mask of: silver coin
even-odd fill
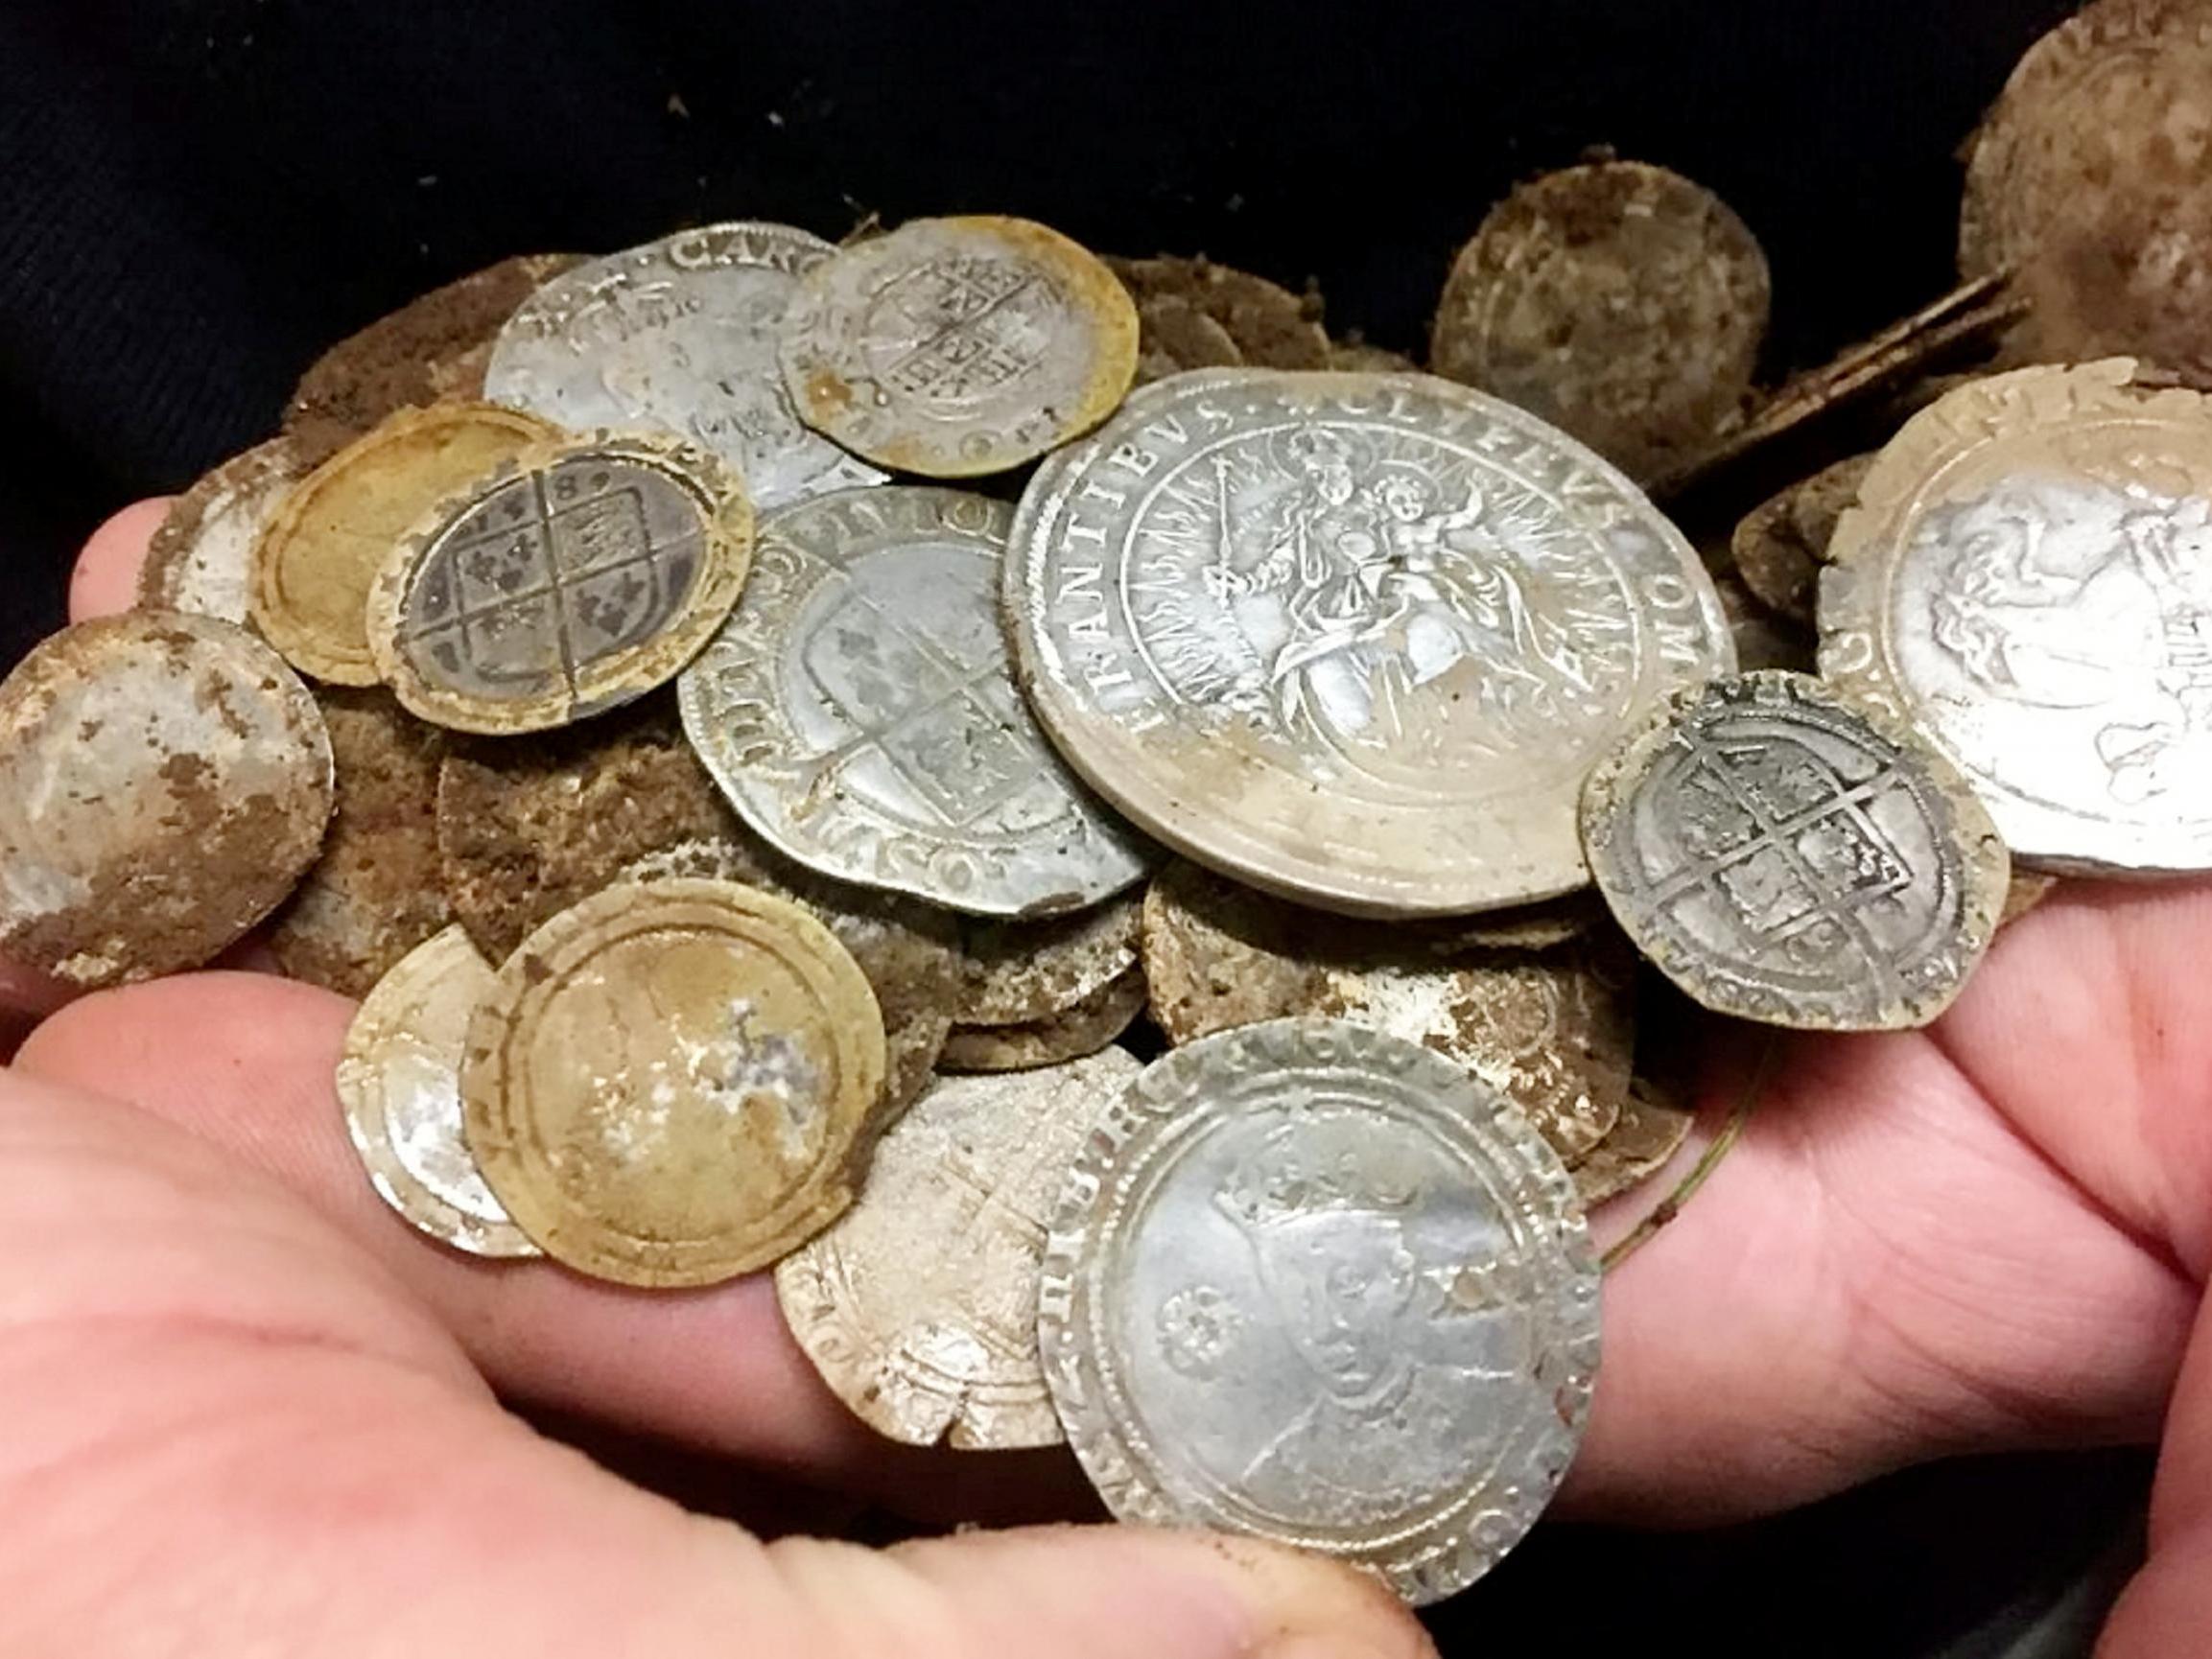
[[[1781,1025],[1816,1029],[1889,1029],[1925,1025],[1949,1005],[1991,939],[2008,889],[2009,858],[1991,822],[1963,777],[1905,726],[1857,707],[1807,676],[1769,670],[1679,692],[1647,728],[1593,771],[1582,798],[1583,834],[1597,885],[1632,941],[1692,998],[1720,1012]]]
[[[1178,1048],[1147,1068],[1091,1138],[1070,1177],[1047,1241],[1040,1293],[1039,1341],[1053,1399],[1078,1459],[1118,1518],[1247,1532],[1333,1556],[1373,1573],[1416,1604],[1448,1596],[1483,1575],[1526,1530],[1554,1492],[1580,1442],[1598,1356],[1598,1272],[1568,1173],[1503,1097],[1430,1050],[1344,1021],[1286,1019],[1234,1029]]]
[[[989,498],[930,486],[845,492],[781,510],[763,525],[751,577],[736,611],[678,683],[685,728],[695,749],[746,823],[787,855],[828,876],[908,894],[973,914],[1041,915],[1093,903],[1136,881],[1146,869],[1147,850],[1073,779],[1043,737],[1014,687],[994,603],[1011,509]]]
[[[1024,497],[1008,554],[1004,602],[1021,679],[1044,726],[1077,770],[1140,826],[1204,864],[1295,900],[1359,914],[1448,914],[1551,897],[1587,881],[1573,810],[1583,774],[1670,689],[1732,666],[1732,645],[1712,586],[1692,548],[1624,476],[1576,442],[1508,404],[1428,376],[1242,370],[1191,373],[1140,390],[1100,432],[1047,461]]]
[[[667,432],[697,443],[738,469],[754,502],[765,507],[840,488],[882,481],[885,475],[803,426],[787,394],[776,354],[787,303],[803,275],[835,252],[832,245],[803,230],[773,223],[736,221],[690,230],[580,265],[538,288],[503,326],[485,373],[484,398],[542,415],[571,429],[629,428]]]
[[[247,626],[249,620],[254,544],[293,484],[308,470],[295,443],[279,435],[227,459],[197,481],[176,501],[153,537],[139,575],[138,608],[193,612]]]

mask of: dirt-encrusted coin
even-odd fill
[[[292,439],[278,436],[220,463],[177,498],[153,534],[139,573],[136,603],[142,609],[192,612],[245,625],[249,619],[254,545],[285,494],[309,470],[303,455]]]
[[[1847,457],[1777,493],[1739,522],[1730,538],[1730,560],[1746,590],[1764,606],[1794,622],[1809,624],[1814,620],[1819,574],[1840,516],[1851,504],[1874,456],[1870,455]]]
[[[776,1267],[777,1297],[794,1337],[839,1398],[877,1432],[903,1442],[994,1451],[1058,1444],[1064,1437],[1047,1393],[1037,1348],[1037,1285],[1047,1223],[1080,1146],[1141,1066],[1125,1052],[1111,1049],[1048,1070],[940,1080],[877,1147],[860,1200],[836,1225]]]
[[[954,1025],[946,1040],[938,1066],[946,1072],[1010,1072],[1057,1064],[1104,1050],[1125,1032],[1144,1009],[1146,993],[1141,969],[1134,966],[1084,998],[1040,1019],[998,1025]]]
[[[1242,366],[1244,359],[1236,344],[1221,324],[1192,302],[1176,294],[1163,294],[1137,301],[1140,329],[1139,359],[1135,384],[1145,385],[1172,374],[1200,368]]]
[[[530,448],[495,478],[432,510],[380,573],[369,598],[368,635],[378,670],[405,706],[427,720],[466,731],[503,736],[561,726],[631,701],[674,677],[720,625],[744,584],[752,548],[752,510],[739,479],[718,458],[696,448],[626,434],[603,434]]]
[[[459,1075],[473,1012],[493,989],[494,972],[459,926],[449,926],[415,947],[372,987],[349,1027],[335,1081],[349,1133],[375,1190],[392,1209],[420,1232],[468,1253],[491,1257],[535,1256],[541,1252],[514,1225],[483,1180],[463,1135]]]
[[[782,363],[792,400],[807,424],[879,465],[941,479],[986,475],[1020,465],[1097,426],[1128,391],[1137,368],[1139,323],[1129,293],[1094,255],[1050,228],[1021,219],[977,216],[913,221],[885,235],[855,243],[807,274],[791,303],[782,336]]]
[[[1047,1019],[1087,999],[1137,965],[1143,900],[1141,893],[1130,893],[1078,915],[1025,922],[967,921],[961,930],[962,984],[957,1018],[964,1025],[1001,1025]]]
[[[733,1277],[778,1260],[834,1221],[849,1205],[882,1089],[884,1036],[867,980],[832,935],[800,907],[735,884],[694,878],[611,887],[553,919],[507,961],[472,1021],[462,1077],[466,1138],[488,1185],[526,1234],[555,1259],[592,1276],[646,1287],[695,1286]]]
[[[0,684],[0,955],[82,987],[150,977],[203,963],[239,938],[280,902],[318,854],[334,798],[330,743],[315,700],[273,651],[236,624],[191,614],[138,611],[77,624],[40,643]]]
[[[1110,259],[1105,262],[1135,297],[1141,317],[1150,315],[1154,308],[1180,303],[1214,323],[1235,350],[1235,357],[1217,366],[1253,366],[1294,370],[1330,368],[1330,348],[1318,301],[1304,297],[1261,276],[1206,259],[1165,255],[1140,259]],[[1180,365],[1187,369],[1218,365],[1192,362]]]
[[[1592,772],[1582,802],[1583,831],[1596,883],[1632,941],[1686,994],[1715,1011],[1774,1024],[1813,1029],[1897,1029],[1926,1024],[1949,1005],[1989,942],[2006,895],[2010,863],[1995,829],[1965,781],[1913,731],[1805,676],[1763,671],[1678,692],[1651,722]]]
[[[1626,1193],[1663,1171],[1686,1143],[1696,1119],[1693,1111],[1665,1099],[1639,1084],[1622,1098],[1614,1126],[1602,1142],[1577,1162],[1572,1172],[1579,1200],[1587,1208]]]
[[[1078,1157],[1051,1225],[1040,1292],[1040,1348],[1055,1404],[1078,1459],[1118,1518],[1252,1533],[1358,1565],[1417,1604],[1447,1597],[1481,1577],[1536,1519],[1574,1457],[1598,1359],[1598,1273],[1568,1173],[1503,1098],[1434,1052],[1342,1021],[1287,1020],[1232,1030],[1170,1052],[1137,1078]]]
[[[985,497],[948,488],[904,486],[844,492],[784,508],[764,523],[754,573],[737,609],[679,683],[689,739],[747,824],[788,856],[834,877],[906,893],[967,913],[1037,916],[1094,903],[1142,876],[1151,849],[1077,783],[1042,734],[1015,687],[996,606],[1011,507]]]

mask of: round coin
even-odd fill
[[[1136,965],[1143,897],[1131,892],[1078,915],[1027,922],[968,922],[961,933],[962,983],[956,1019],[964,1025],[1006,1025],[1046,1019],[1090,998]]]
[[[149,977],[206,962],[269,914],[315,859],[332,808],[333,762],[326,730],[311,695],[272,651],[243,629],[214,618],[137,610],[78,624],[39,643],[0,684],[0,955],[83,988]]]
[[[487,482],[433,509],[378,576],[368,603],[368,637],[380,674],[409,710],[435,723],[476,733],[510,735],[564,725],[627,703],[675,676],[723,621],[745,581],[752,543],[751,508],[736,478],[716,457],[696,449],[632,435],[603,434],[529,449]]]
[[[506,322],[485,373],[485,395],[577,430],[628,429],[659,432],[703,446],[737,470],[755,504],[766,508],[827,491],[882,481],[883,475],[802,425],[784,385],[776,349],[788,304],[802,276],[833,257],[834,245],[803,230],[768,222],[732,222],[686,231],[582,264],[540,287]]]
[[[1136,1080],[1082,1150],[1053,1218],[1040,1287],[1039,1336],[1047,1378],[1072,1448],[1118,1518],[1252,1533],[1364,1567],[1416,1604],[1447,1597],[1479,1577],[1525,1532],[1553,1492],[1579,1444],[1598,1356],[1598,1273],[1567,1171],[1503,1099],[1438,1054],[1345,1022],[1289,1019],[1235,1029],[1170,1052]]]
[[[718,1282],[767,1265],[812,1237],[847,1207],[882,1084],[882,1024],[865,977],[829,932],[798,906],[735,884],[695,878],[610,887],[550,921],[520,946],[473,1017],[462,1076],[466,1139],[488,1184],[522,1229],[553,1258],[592,1276],[650,1288]]]
[[[1147,326],[1153,322],[1156,306],[1182,304],[1218,325],[1236,354],[1222,363],[1185,362],[1182,368],[1244,365],[1283,369],[1318,369],[1330,366],[1330,341],[1321,322],[1318,297],[1303,298],[1266,278],[1206,259],[1164,255],[1141,259],[1109,259],[1105,263],[1130,291]]]
[[[376,685],[380,675],[368,643],[365,615],[370,587],[412,526],[427,509],[502,466],[529,445],[553,437],[555,429],[530,415],[481,403],[403,410],[328,458],[290,491],[254,544],[250,603],[253,623],[294,666],[322,681],[351,686]]]
[[[2127,359],[2069,368],[2030,368],[1968,384],[1915,416],[1881,453],[1833,537],[1819,596],[1822,676],[1921,728],[1968,777],[2016,858],[2064,871],[2143,873],[2212,869],[2212,399],[2188,390],[2139,387]]]
[[[844,249],[804,277],[784,327],[781,360],[791,397],[806,423],[878,464],[931,477],[961,478],[1006,471],[1093,429],[1121,401],[1136,373],[1140,323],[1128,292],[1094,255],[1048,227],[1020,219],[977,216],[917,221]]]
[[[953,1025],[946,1040],[938,1062],[945,1072],[1009,1072],[1052,1065],[1101,1051],[1122,1035],[1143,1010],[1147,996],[1141,970],[1134,966],[1081,1000],[1037,1020],[993,1025]]]
[[[254,544],[288,490],[308,470],[294,441],[278,436],[235,456],[200,478],[175,502],[152,538],[139,575],[136,604],[141,609],[192,612],[245,625],[249,618]]]
[[[349,1027],[335,1082],[351,1137],[378,1195],[416,1230],[468,1253],[489,1257],[535,1256],[540,1252],[512,1222],[483,1180],[463,1136],[459,1076],[472,1015],[494,985],[494,972],[459,926],[448,926],[407,954],[371,989]]]
[[[995,604],[1012,509],[991,499],[940,487],[892,487],[842,493],[785,508],[765,522],[753,577],[728,622],[679,682],[684,723],[691,741],[746,823],[785,854],[830,876],[909,894],[971,914],[1037,916],[1092,904],[1139,879],[1150,850],[1077,783],[1041,734],[1015,688]]]
[[[1137,824],[1202,863],[1296,900],[1355,914],[1448,914],[1557,896],[1588,880],[1574,828],[1574,800],[1586,769],[1670,689],[1733,665],[1718,598],[1692,548],[1625,478],[1580,445],[1511,405],[1430,377],[1246,370],[1188,374],[1140,390],[1101,432],[1047,461],[1024,497],[1008,551],[1003,602],[1020,678],[1044,727],[1077,771]]]
[[[1819,571],[1824,563],[1837,521],[1853,500],[1873,457],[1871,454],[1845,458],[1778,492],[1739,521],[1730,537],[1730,560],[1745,588],[1761,605],[1791,621],[1807,625],[1813,621]]]
[[[1578,1198],[1586,1209],[1629,1191],[1665,1170],[1684,1145],[1695,1123],[1695,1113],[1663,1099],[1640,1084],[1621,1097],[1617,1120],[1606,1138],[1574,1165],[1573,1174]]]
[[[1112,1049],[1058,1066],[1014,1074],[941,1079],[878,1144],[861,1197],[845,1218],[776,1268],[777,1297],[795,1339],[839,1398],[880,1434],[906,1443],[997,1450],[1054,1445],[1064,1437],[1047,1390],[1037,1348],[1037,1287],[1047,1222],[1077,1151],[1141,1066],[1122,1050]]]
[[[1591,774],[1581,804],[1584,839],[1597,886],[1632,941],[1688,996],[1723,1014],[1800,1029],[1892,1030],[1927,1024],[1951,1002],[1992,937],[2008,886],[2009,861],[1993,826],[1965,780],[1905,726],[1860,708],[1807,676],[1767,670],[1683,690]]]

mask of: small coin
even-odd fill
[[[486,395],[576,430],[626,429],[668,433],[714,452],[738,472],[756,505],[764,509],[832,490],[882,481],[884,475],[802,426],[784,385],[776,350],[786,308],[801,277],[832,257],[834,245],[801,229],[760,222],[731,222],[682,232],[583,264],[543,284],[502,328],[485,375]]]
[[[848,1206],[882,1085],[883,1034],[875,1000],[860,970],[829,932],[798,906],[735,884],[692,878],[610,887],[548,922],[510,957],[472,1020],[462,1078],[466,1138],[487,1183],[524,1231],[555,1260],[593,1276],[647,1288],[707,1285],[766,1266],[816,1234]]]
[[[495,477],[433,508],[379,574],[368,603],[368,638],[379,672],[410,711],[441,725],[482,734],[509,735],[568,724],[630,701],[674,677],[720,625],[744,584],[752,545],[752,510],[735,475],[705,451],[628,434],[601,434],[528,449]]]
[[[1953,392],[1913,418],[1881,453],[1837,528],[1820,588],[1822,675],[1920,727],[1968,778],[2017,858],[2061,870],[2140,873],[2212,869],[2212,399],[2184,389],[2141,387],[2127,359],[2067,368],[2034,368],[1989,377]]]
[[[1572,1172],[1579,1201],[1587,1209],[1628,1191],[1664,1170],[1686,1141],[1695,1120],[1694,1112],[1665,1100],[1640,1084],[1622,1098],[1616,1123],[1606,1138],[1575,1166]]]
[[[906,486],[846,492],[781,509],[764,525],[754,575],[725,625],[679,683],[689,738],[747,824],[785,854],[831,876],[913,895],[967,913],[1007,916],[1046,914],[1094,903],[1141,877],[1151,851],[1077,783],[1042,735],[1015,688],[995,607],[1011,511],[1004,503],[955,489]]]
[[[1596,884],[1632,940],[1684,993],[1712,1010],[1763,1022],[1810,1029],[1897,1029],[1927,1024],[1953,1000],[1991,938],[2010,876],[2005,848],[1967,783],[1905,725],[1862,708],[1807,676],[1763,671],[1683,690],[1591,774],[1583,799],[1583,830]]]
[[[367,637],[365,615],[369,592],[377,574],[415,520],[440,501],[490,473],[530,444],[553,436],[553,429],[532,416],[484,404],[455,404],[399,412],[325,460],[290,491],[259,535],[253,549],[250,601],[252,622],[292,666],[322,681],[350,686],[373,686],[380,678]]]
[[[782,339],[782,364],[792,400],[807,424],[879,465],[938,478],[971,477],[1010,470],[1095,427],[1127,393],[1137,365],[1139,322],[1128,293],[1095,256],[1048,227],[1017,218],[974,216],[913,221],[894,232],[852,245],[804,277],[789,309]]]
[[[1125,1052],[1112,1048],[1058,1066],[1008,1075],[943,1079],[880,1141],[864,1190],[851,1212],[775,1269],[778,1298],[793,1335],[838,1397],[880,1434],[906,1443],[999,1450],[1055,1445],[1064,1437],[1047,1390],[1037,1347],[1037,1286],[1047,1220],[1081,1144],[1141,1066]]]
[[[1242,366],[1244,360],[1235,342],[1221,324],[1189,300],[1168,292],[1137,301],[1140,326],[1139,359],[1135,385],[1145,385],[1167,376],[1198,368]]]
[[[1851,504],[1874,456],[1863,454],[1841,460],[1777,493],[1739,522],[1730,538],[1730,560],[1746,590],[1765,607],[1796,623],[1810,624],[1814,619],[1818,577],[1840,515]]]
[[[954,1025],[947,1037],[938,1064],[946,1072],[1010,1072],[1057,1064],[1104,1050],[1125,1032],[1144,1009],[1146,994],[1142,970],[1133,967],[1082,1000],[1039,1020],[1000,1025]]]
[[[350,1025],[337,1073],[337,1088],[351,1137],[379,1197],[419,1231],[465,1252],[489,1257],[536,1256],[539,1251],[512,1222],[483,1180],[463,1136],[459,1076],[471,1017],[494,985],[494,972],[459,926],[448,926],[412,949],[372,987]]]
[[[140,609],[192,612],[241,624],[249,621],[253,546],[288,490],[308,469],[303,456],[290,438],[278,436],[220,463],[176,499],[152,539],[139,576],[136,603]]]
[[[286,974],[356,998],[365,995],[397,962],[453,920],[440,875],[435,827],[436,785],[445,747],[445,734],[408,715],[384,689],[329,689],[319,700],[334,759],[335,807],[318,859],[273,920],[268,944]]]
[[[1507,398],[1572,434],[1640,480],[1653,479],[1702,448],[1740,408],[1749,389],[1768,320],[1772,290],[1765,256],[1744,222],[1712,193],[1677,174],[1639,162],[1609,161],[1549,173],[1521,185],[1493,211],[1457,257],[1439,304],[1428,361],[1434,372]]]
[[[961,936],[962,975],[956,1020],[963,1025],[1005,1025],[1046,1019],[1090,998],[1136,966],[1143,900],[1141,893],[1130,893],[1075,916],[1025,922],[966,922]]]
[[[40,643],[0,684],[0,955],[79,986],[94,988],[200,965],[244,934],[283,899],[316,857],[333,804],[330,741],[312,697],[270,648],[235,624],[191,614],[136,611],[78,624]]]
[[[1047,460],[1024,497],[1008,549],[1003,602],[1020,679],[1046,731],[1079,773],[1141,829],[1221,872],[1305,902],[1356,914],[1450,914],[1558,896],[1588,880],[1574,830],[1574,797],[1588,767],[1669,689],[1731,666],[1717,597],[1693,549],[1625,479],[1580,445],[1508,404],[1431,377],[1298,374],[1245,369],[1190,374],[1140,390],[1101,432]]]
[[[1138,301],[1141,316],[1149,306],[1180,301],[1216,323],[1238,354],[1226,364],[1295,370],[1330,368],[1330,340],[1321,323],[1319,300],[1305,298],[1263,277],[1206,259],[1162,256],[1145,259],[1109,259],[1106,263]],[[1189,362],[1184,368],[1216,366]]]
[[[1168,1053],[1135,1081],[1082,1150],[1053,1218],[1040,1287],[1039,1342],[1054,1403],[1080,1461],[1118,1518],[1252,1533],[1358,1565],[1417,1604],[1447,1597],[1479,1577],[1524,1533],[1554,1491],[1580,1440],[1598,1356],[1598,1274],[1568,1173],[1503,1098],[1437,1054],[1346,1022],[1291,1019],[1228,1031]]]
[[[574,254],[517,255],[428,292],[322,353],[301,377],[285,414],[285,428],[308,455],[318,461],[402,409],[456,400],[510,402],[485,390],[485,367],[501,326],[539,285],[579,263]]]

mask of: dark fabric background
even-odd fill
[[[2024,47],[2068,9],[2060,0],[1457,0],[1440,4],[1157,0],[929,5],[910,0],[0,0],[0,667],[59,620],[67,556],[97,519],[138,494],[180,488],[208,464],[269,432],[294,375],[322,346],[433,285],[518,250],[602,250],[719,216],[773,217],[837,236],[860,217],[987,209],[1035,215],[1109,252],[1200,251],[1327,292],[1331,321],[1396,347],[1417,346],[1451,252],[1513,179],[1607,144],[1713,185],[1764,240],[1776,277],[1773,371],[1806,362],[1942,291],[1949,273],[1960,143]],[[2135,1498],[2140,1463],[2109,1457],[1941,1470],[1750,1532],[1660,1541],[1555,1529],[1439,1622],[1455,1650],[1533,1639],[1554,1651],[1840,1654],[1927,1653],[2087,1561]]]

